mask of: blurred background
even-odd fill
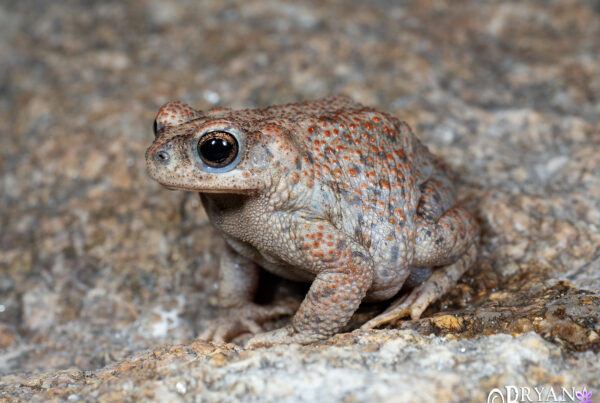
[[[569,280],[575,288],[597,293],[600,288],[600,163],[598,158],[600,101],[600,1],[390,1],[193,1],[189,0],[75,1],[0,1],[0,305],[0,374],[68,368],[95,369],[148,347],[192,341],[206,318],[214,316],[216,267],[222,243],[209,226],[196,194],[166,191],[145,174],[144,150],[153,142],[152,123],[161,103],[179,99],[200,109],[260,107],[342,94],[405,119],[433,152],[443,156],[458,174],[460,200],[479,218],[483,228],[482,251],[477,271],[465,277],[454,296],[467,302],[453,308],[466,308],[471,297],[521,281]],[[583,322],[593,314],[573,309],[572,318],[585,330],[580,339],[567,340],[578,349],[598,348],[589,332],[598,331],[598,322]]]

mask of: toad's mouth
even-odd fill
[[[165,188],[171,191],[173,191],[186,190],[178,187],[177,187],[166,185],[161,185]]]
[[[250,194],[256,192],[256,189],[229,189],[199,188],[180,186],[176,186],[164,184],[161,183],[161,186],[171,191],[182,191],[202,193],[223,194]]]

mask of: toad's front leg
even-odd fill
[[[317,274],[308,293],[288,326],[271,332],[259,334],[248,341],[246,347],[253,347],[292,343],[307,344],[328,338],[338,332],[346,325],[366,294],[373,280],[373,263],[371,258],[363,247],[346,237],[329,224],[321,223],[300,224],[300,231],[296,232],[295,242],[299,256],[295,256],[305,265],[305,268]]]
[[[290,315],[294,313],[295,306],[284,301],[268,305],[257,305],[253,301],[258,285],[260,269],[253,261],[239,254],[229,246],[221,256],[218,285],[219,285],[218,293],[219,315],[217,319],[207,322],[199,337],[200,340],[223,342],[228,341],[243,333],[259,333],[263,331],[261,324],[271,319],[284,315]]]

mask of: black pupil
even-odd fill
[[[211,165],[217,165],[230,162],[235,155],[233,155],[235,146],[232,142],[222,138],[212,138],[204,141],[200,144],[199,149],[201,156],[205,162]]]

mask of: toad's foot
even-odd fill
[[[313,343],[317,341],[324,340],[329,336],[316,333],[308,332],[297,332],[290,324],[284,327],[276,330],[255,335],[246,343],[245,348],[266,347],[279,344],[299,344],[304,345]]]
[[[454,263],[437,269],[433,273],[427,280],[407,295],[401,297],[395,301],[381,314],[370,320],[361,326],[361,330],[369,330],[405,317],[410,316],[413,320],[417,320],[426,308],[449,290],[472,264],[475,260],[477,253],[476,246],[473,244],[461,258]]]
[[[208,322],[204,330],[197,338],[204,341],[226,342],[230,341],[237,336],[244,333],[250,333],[254,334],[263,332],[261,325],[269,320],[282,316],[292,315],[298,307],[291,303],[283,303],[265,306],[248,303],[244,306],[228,308],[216,319]]]
[[[410,294],[402,296],[392,303],[392,305],[385,311],[379,315],[363,324],[360,328],[362,330],[368,330],[376,328],[385,324],[390,323],[410,315],[414,319],[419,319],[422,310],[414,310],[415,302],[420,297],[417,294],[417,288],[410,293]]]

